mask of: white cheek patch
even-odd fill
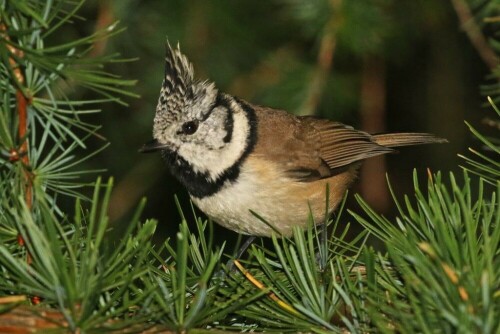
[[[226,122],[226,118],[231,116],[227,115],[230,111],[223,107],[216,107],[213,111],[209,118],[205,120],[203,126],[207,125],[206,126],[205,137],[201,138],[200,139],[207,148],[211,150],[222,150],[228,145],[224,140],[227,134],[227,131],[224,125]]]
[[[195,172],[207,173],[213,181],[214,181],[228,169],[235,165],[243,154],[247,145],[247,141],[250,131],[250,125],[248,119],[243,110],[239,109],[237,105],[233,102],[233,133],[231,141],[224,145],[219,149],[208,150],[205,145],[201,145],[194,143],[185,143],[178,149],[178,154],[191,164]],[[220,136],[224,137],[225,133],[225,129],[220,129],[214,136]],[[211,141],[208,137],[206,140]],[[219,137],[215,140],[219,141]]]
[[[221,146],[222,140],[220,139],[221,135],[221,131],[220,126],[221,122],[217,115],[213,115],[203,122],[200,126],[200,134],[197,134],[197,141],[200,146],[204,147],[208,150],[222,148]]]

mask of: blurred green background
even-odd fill
[[[351,193],[359,192],[380,212],[390,216],[394,213],[385,180],[386,170],[397,194],[412,193],[412,172],[415,167],[424,183],[428,169],[435,171],[459,170],[457,153],[464,153],[467,147],[474,144],[463,122],[467,120],[476,125],[487,112],[479,89],[489,71],[461,29],[457,14],[450,1],[354,0],[271,0],[267,1],[179,0],[122,0],[118,1],[88,1],[80,13],[86,20],[67,29],[68,36],[88,33],[117,20],[128,29],[119,36],[95,45],[94,53],[119,53],[125,58],[138,58],[133,62],[112,64],[108,70],[125,78],[139,80],[133,90],[141,97],[127,100],[128,106],[107,104],[100,114],[89,117],[88,121],[102,125],[101,133],[112,145],[89,162],[91,168],[107,168],[105,175],[114,175],[116,185],[111,201],[110,216],[116,227],[130,215],[141,197],[146,196],[148,200],[144,217],[159,219],[162,230],[176,232],[179,219],[173,195],[178,195],[183,206],[189,209],[189,201],[185,191],[168,173],[159,154],[141,155],[136,150],[151,138],[152,122],[162,79],[166,39],[172,44],[179,42],[182,50],[193,62],[198,78],[214,80],[219,89],[258,104],[284,109],[297,114],[313,114],[340,121],[371,132],[430,132],[449,139],[450,144],[421,147],[403,148],[400,153],[368,161]],[[103,146],[101,139],[93,138],[90,144],[91,149]],[[230,240],[234,234],[221,228],[217,233]],[[356,211],[356,202],[350,199],[348,207]]]

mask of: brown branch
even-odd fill
[[[332,12],[332,14],[329,20],[325,25],[318,55],[316,67],[312,76],[305,100],[300,110],[300,115],[313,115],[317,108],[327,80],[330,70],[332,67],[337,40],[338,23],[339,21],[338,11],[342,4],[342,0],[330,0],[330,5]]]
[[[13,296],[8,296],[0,297],[0,305],[4,304],[15,303],[23,302],[27,300],[27,297],[23,295],[11,295]]]
[[[27,107],[28,103],[26,98],[20,89],[16,91],[17,111],[18,109],[19,123],[18,132],[19,140],[22,142],[19,150],[22,154],[21,161],[23,163],[24,169],[25,195],[26,204],[28,208],[31,209],[33,202],[33,196],[32,189],[33,187],[32,174],[30,170],[30,163],[28,151],[28,145],[27,132],[28,126]]]
[[[72,331],[68,328],[68,324],[62,313],[56,310],[48,309],[37,307],[20,306],[10,311],[0,315],[0,334],[10,334],[14,333],[19,334],[42,333],[51,332],[61,332],[66,329],[66,332],[81,333],[82,331],[78,329]],[[145,334],[174,334],[178,332],[168,330],[164,326],[156,325],[149,325],[146,323],[143,325],[132,325],[125,328],[114,330],[110,329],[120,324],[120,319],[114,319],[107,322],[102,328],[102,332],[106,332],[118,334],[140,333]],[[193,329],[188,332],[196,333],[225,334],[234,333],[234,332],[214,330]]]
[[[4,23],[0,23],[0,35],[6,42],[6,47],[10,54],[9,61],[14,77],[13,79],[18,87],[16,91],[16,105],[18,116],[18,139],[20,143],[16,148],[12,148],[10,161],[14,163],[20,160],[23,166],[24,196],[27,207],[31,210],[33,203],[33,175],[31,171],[29,155],[29,145],[27,136],[28,130],[28,117],[27,110],[28,106],[31,101],[25,95],[23,91],[20,87],[25,84],[25,77],[20,65],[17,60],[24,57],[24,53],[20,50],[16,49],[10,42],[9,36],[7,32],[7,27]],[[25,241],[19,234],[18,239],[19,245],[24,246]],[[32,258],[28,252],[26,261],[31,264]]]
[[[465,32],[471,43],[477,51],[481,58],[488,67],[493,70],[499,65],[499,58],[489,45],[485,37],[482,33],[480,27],[476,23],[470,9],[464,0],[451,0],[453,6],[459,19],[461,27]]]
[[[59,328],[58,323],[64,323],[64,316],[59,312],[48,310],[45,311],[41,310],[38,311],[32,310],[26,307],[20,307],[0,315],[0,333],[14,333],[23,334],[40,332],[40,330],[46,330]]]
[[[25,199],[27,205],[31,210],[33,197],[32,192],[32,176],[30,170],[30,163],[28,151],[29,146],[27,137],[28,127],[28,121],[27,108],[29,101],[20,87],[18,87],[16,91],[16,105],[18,116],[18,138],[20,142],[17,149],[13,149],[12,151],[14,155],[19,156],[24,168]],[[25,54],[20,50],[16,49],[13,45],[9,43],[10,39],[7,33],[7,27],[4,23],[0,23],[0,36],[7,42],[6,47],[10,54],[9,61],[17,86],[22,86],[25,82],[25,78],[20,65],[15,58],[22,58]],[[11,159],[11,161],[17,161],[17,159]]]

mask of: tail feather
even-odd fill
[[[382,146],[389,147],[409,146],[416,145],[424,144],[441,143],[446,143],[449,141],[445,139],[437,137],[431,134],[423,133],[393,133],[391,134],[381,134],[373,135],[373,140],[378,144]]]

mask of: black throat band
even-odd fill
[[[221,175],[216,180],[212,180],[208,173],[195,172],[191,164],[175,152],[167,149],[162,151],[162,155],[166,162],[170,171],[186,188],[190,195],[199,199],[213,195],[219,191],[226,183],[235,181],[238,178],[242,164],[254,148],[257,140],[257,120],[255,112],[251,105],[235,97],[234,100],[244,112],[249,124],[249,133],[246,139],[245,147],[242,154],[235,163],[235,164],[223,171]],[[225,124],[227,133],[231,136],[233,131],[233,122],[232,111],[230,107],[231,97],[219,93],[217,99],[217,103],[227,108],[231,118],[229,124]]]

